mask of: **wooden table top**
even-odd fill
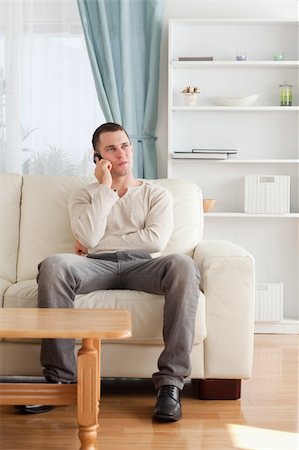
[[[119,339],[131,337],[131,319],[130,314],[127,310],[111,309],[69,309],[45,308],[41,309],[37,308],[0,308],[0,337],[11,338],[86,338]]]

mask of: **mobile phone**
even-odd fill
[[[100,159],[98,160],[102,159],[101,155],[98,153],[94,152],[93,161],[96,165],[96,158]]]

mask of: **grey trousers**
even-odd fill
[[[165,301],[163,323],[163,337],[165,346],[158,360],[158,372],[153,374],[153,382],[156,389],[165,384],[172,384],[182,389],[184,385],[184,379],[191,373],[190,354],[194,340],[194,328],[199,296],[199,271],[191,258],[180,253],[152,259],[149,253],[140,251],[120,251],[120,252],[95,255],[95,258],[80,256],[73,254],[59,254],[48,257],[38,265],[38,308],[73,308],[75,294],[86,294],[97,290],[118,289],[127,289],[143,291],[150,293],[164,295]],[[76,382],[76,362],[74,350],[75,343],[73,339],[43,339],[41,353],[41,364],[44,368],[45,377],[54,381],[71,382]]]

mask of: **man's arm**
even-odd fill
[[[106,186],[95,183],[95,184],[90,187],[84,188],[75,193],[70,197],[69,204],[69,209],[72,231],[75,237],[84,247],[93,248],[97,245],[105,233],[107,222],[107,218],[113,206],[119,199],[118,195],[111,189]]]
[[[150,208],[146,217],[143,227],[135,231],[116,235],[112,235],[102,238],[98,244],[91,250],[94,252],[106,250],[110,251],[130,249],[141,250],[139,249],[147,250],[152,253],[159,252],[165,248],[173,231],[173,199],[171,193],[166,189],[161,189],[156,192],[152,198]]]
[[[165,248],[173,230],[173,201],[171,193],[165,189],[154,189],[149,200],[148,208],[142,221],[143,225],[141,226],[132,227],[132,223],[122,223],[121,230],[114,232],[106,233],[108,215],[114,205],[119,199],[118,195],[106,186],[92,185],[92,186],[81,190],[70,198],[69,202],[72,230],[76,238],[83,246],[88,248],[88,253],[95,253],[103,251],[113,251],[131,249],[138,249],[147,250],[152,253],[159,252]],[[122,216],[118,216],[120,221]]]

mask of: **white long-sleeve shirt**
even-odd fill
[[[119,197],[117,193],[105,185],[94,183],[82,188],[71,196],[69,202],[69,208],[72,231],[76,239],[88,249],[88,253],[94,253],[111,252],[121,250],[148,250],[154,257],[165,248],[173,230],[173,201],[171,193],[165,187],[143,181],[138,187],[129,187],[125,195]]]

